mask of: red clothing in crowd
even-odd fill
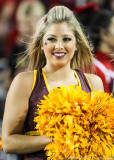
[[[14,2],[14,0],[0,0],[0,5],[2,5],[9,4]]]
[[[0,9],[1,12],[5,10],[3,9],[7,6],[11,7],[12,5],[12,12],[9,17],[6,18],[8,18],[7,22],[9,19],[8,25],[9,23],[9,28],[7,34],[6,34],[4,39],[5,39],[2,52],[1,53],[2,56],[7,58],[11,55],[9,55],[11,51],[11,50],[13,47],[16,40],[17,34],[16,23],[16,19],[15,14],[16,16],[17,9],[22,0],[0,0],[0,7],[1,11]],[[3,16],[2,18],[4,18]]]
[[[114,65],[111,60],[109,56],[109,54],[101,52],[102,51],[96,51],[95,54],[94,62],[95,68],[95,74],[96,74],[102,79],[104,87],[105,92],[111,93],[112,91],[112,84],[114,80]]]

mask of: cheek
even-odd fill
[[[43,46],[45,54],[47,53],[51,53],[54,48],[54,45],[52,44],[50,44],[46,42],[44,44],[44,48]]]
[[[68,50],[72,52],[74,52],[76,47],[77,46],[73,43],[70,43],[67,47]]]

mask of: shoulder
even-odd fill
[[[26,72],[22,72],[16,75],[17,76],[13,79],[22,79],[27,80],[29,77],[30,79],[34,77],[34,71],[28,71]]]
[[[17,75],[16,76],[14,79],[14,81],[18,81],[22,83],[27,84],[31,83],[34,77],[34,71],[30,71],[26,72],[22,72]]]
[[[104,92],[104,89],[102,81],[100,77],[94,74],[91,74],[85,73],[83,74],[87,77],[91,84],[92,85],[92,89],[97,91],[98,90],[103,90]]]
[[[16,89],[20,91],[21,92],[22,91],[27,93],[25,94],[31,94],[32,86],[34,78],[34,71],[29,71],[27,72],[22,72],[17,75],[16,76],[12,82],[11,87],[10,85],[10,90],[16,90]]]

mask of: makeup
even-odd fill
[[[45,45],[47,45],[47,42],[45,42]]]

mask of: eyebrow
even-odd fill
[[[49,34],[45,37],[49,36],[56,37],[58,37],[52,34]],[[74,35],[69,35],[65,34],[67,35],[63,35],[63,37],[71,36],[72,37]]]
[[[45,37],[49,36],[56,37],[55,35],[49,34]]]

